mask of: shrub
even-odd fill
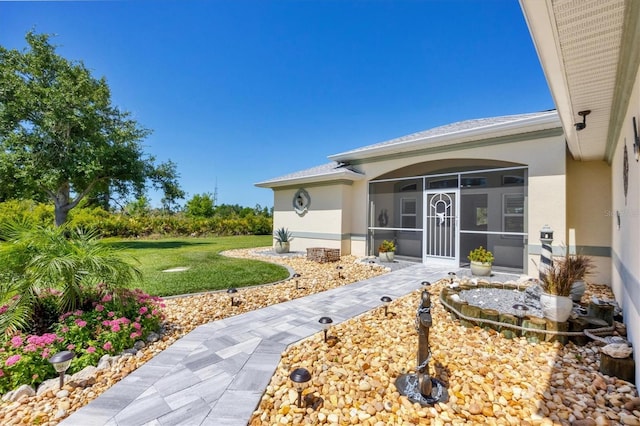
[[[494,259],[493,254],[482,246],[481,246],[469,252],[468,259],[471,261],[483,263],[493,263]]]
[[[383,240],[381,244],[379,245],[378,250],[380,252],[395,252],[396,248],[396,247],[393,241],[387,240]]]
[[[164,305],[160,298],[150,296],[139,290],[122,290],[117,297],[110,293],[106,293],[108,287],[103,285],[88,291],[92,300],[87,310],[79,309],[63,314],[53,329],[54,333],[45,333],[40,335],[16,333],[12,336],[4,335],[0,343],[0,395],[23,384],[36,386],[43,381],[57,375],[48,360],[50,356],[62,350],[71,350],[76,354],[68,371],[71,375],[89,365],[95,365],[104,354],[117,354],[130,347],[138,340],[143,340],[150,332],[158,330],[163,319],[162,309]],[[44,294],[55,294],[55,290],[46,290]]]

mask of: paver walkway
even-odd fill
[[[317,320],[322,316],[330,316],[337,324],[381,305],[381,296],[400,297],[421,287],[421,282],[425,280],[434,282],[447,276],[448,269],[416,264],[387,274],[308,296],[199,326],[62,422],[66,426],[108,425],[115,426],[154,425],[246,425],[280,361],[281,353],[291,344],[323,330]],[[502,279],[515,277],[503,275]]]

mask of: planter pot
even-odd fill
[[[381,262],[394,262],[394,258],[395,252],[379,252],[379,258]]]
[[[470,267],[471,271],[472,274],[476,276],[489,276],[491,273],[492,264],[490,263],[484,263],[475,261],[471,261]]]
[[[290,249],[290,243],[288,242],[276,242],[275,245],[275,249],[276,253],[280,254],[283,253],[288,253]]]
[[[566,322],[571,314],[573,306],[573,302],[570,297],[553,295],[546,293],[542,293],[540,296],[540,300],[541,310],[545,318],[555,322]]]
[[[572,284],[571,289],[570,296],[573,301],[579,303],[586,290],[586,285],[584,281],[576,281]]]

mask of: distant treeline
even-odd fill
[[[186,208],[181,212],[166,212],[160,209],[151,209],[144,200],[131,203],[119,212],[108,211],[100,207],[76,207],[69,212],[67,226],[74,228],[95,229],[104,237],[110,237],[175,236],[246,235],[265,235],[272,233],[272,210],[258,205],[254,208],[223,204],[204,211]],[[16,220],[41,225],[53,224],[54,212],[53,205],[40,203],[28,200],[13,200],[0,203],[0,223]]]

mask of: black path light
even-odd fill
[[[48,359],[48,360],[53,366],[55,370],[59,373],[60,381],[60,390],[64,385],[64,376],[66,371],[69,367],[71,362],[75,355],[74,352],[68,351],[63,351],[55,354]]]
[[[305,289],[300,287],[299,286],[299,280],[301,276],[302,275],[298,273],[294,273],[291,277],[295,279],[296,289],[296,290],[303,289]]]
[[[384,304],[384,313],[385,317],[387,317],[388,311],[388,307],[390,303],[393,300],[388,296],[384,296],[380,299]]]
[[[323,325],[324,331],[324,341],[326,344],[327,340],[327,333],[329,328],[333,322],[333,321],[330,317],[324,316],[319,319],[319,323]]]
[[[298,393],[298,399],[297,403],[298,407],[302,408],[302,394],[303,390],[307,387],[308,383],[311,379],[311,375],[307,369],[303,368],[297,368],[290,374],[289,378],[293,383],[295,388]]]
[[[345,278],[342,274],[343,266],[339,265],[336,268],[336,269],[338,272],[338,277],[339,279],[343,279]]]
[[[454,272],[449,272],[448,274],[450,278],[450,282],[452,285],[454,281],[454,277],[456,277],[456,273]]]
[[[511,307],[515,310],[515,315],[518,319],[518,326],[522,326],[522,322],[525,315],[529,308],[525,305],[521,304],[515,304]]]
[[[231,306],[236,306],[236,303],[234,299],[234,295],[237,293],[237,289],[232,287],[228,289],[227,292],[229,294],[231,302]]]
[[[425,286],[429,286],[432,284],[428,281],[423,281],[422,280],[421,285]]]
[[[373,270],[374,266],[377,263],[373,260],[369,260],[368,262],[371,270]]]

